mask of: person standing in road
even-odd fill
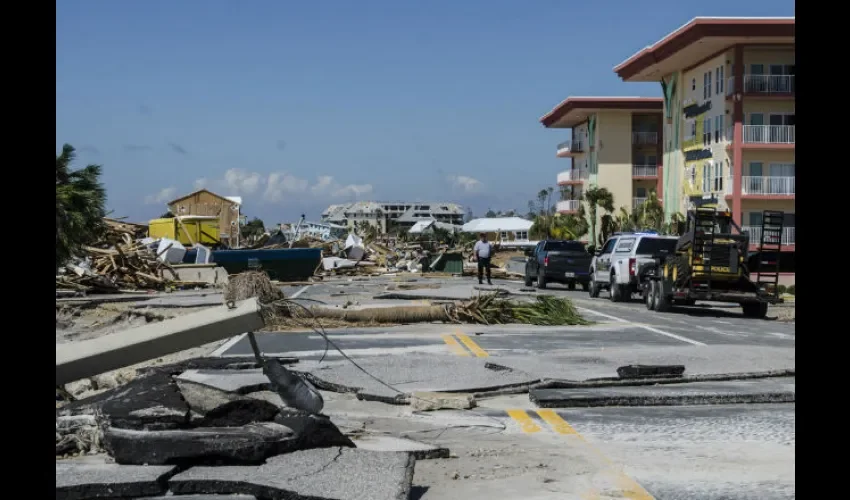
[[[488,242],[486,233],[481,232],[480,235],[480,240],[474,245],[473,255],[478,264],[478,276],[479,284],[483,284],[483,275],[486,268],[487,284],[492,285],[491,278],[490,261],[492,253],[492,245]]]

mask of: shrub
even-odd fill
[[[795,295],[795,285],[791,285],[787,287],[786,292],[787,293],[793,295]]]

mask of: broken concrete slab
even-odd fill
[[[113,428],[107,428],[104,432],[104,446],[117,463],[135,465],[142,464],[159,465],[170,464],[225,463],[259,463],[270,456],[294,450],[298,445],[297,437],[292,430],[279,424],[267,422],[236,427],[211,427],[190,429],[155,431],[144,431]]]
[[[125,429],[152,430],[177,429],[187,425],[189,418],[189,407],[184,400],[175,382],[168,376],[164,374],[154,374],[147,377],[136,379],[114,393],[100,405],[100,409],[106,422],[112,426]]]
[[[418,460],[445,458],[449,458],[450,454],[450,449],[405,438],[383,435],[362,435],[353,441],[358,449],[380,452],[402,452],[411,453]]]
[[[253,392],[270,390],[271,386],[270,381],[261,368],[241,370],[209,369],[187,370],[174,378],[179,381],[187,381],[205,385],[225,392],[244,395]]]
[[[161,495],[167,491],[166,481],[175,471],[175,466],[153,466],[108,464],[102,461],[79,459],[56,461],[56,500],[78,500],[100,498],[122,498]]]
[[[254,423],[271,421],[280,410],[280,407],[262,399],[248,398],[243,398],[227,402],[207,412],[201,420],[196,424],[200,427],[237,427]]]
[[[396,391],[378,382],[346,361],[303,362],[291,369],[309,374],[308,379],[320,389],[338,392],[354,392],[363,399],[373,399],[389,402],[406,402],[409,393],[419,391],[465,393],[479,393],[532,383],[538,381],[535,377],[515,370],[495,370],[487,368],[483,359],[421,353],[414,356],[369,357],[358,360],[363,369],[396,389]]]
[[[202,414],[205,414],[227,403],[238,400],[246,396],[221,390],[207,385],[184,380],[177,378],[175,382],[182,396],[192,411]]]
[[[473,408],[477,405],[473,394],[462,394],[416,391],[410,394],[409,399],[413,410],[418,411],[430,411],[442,409],[468,409]]]
[[[619,367],[616,370],[619,378],[626,379],[630,379],[654,377],[668,377],[681,376],[685,371],[686,367],[682,365],[628,365]]]
[[[282,408],[274,418],[274,422],[282,425],[294,431],[298,438],[298,449],[307,449],[329,447],[354,447],[353,442],[341,432],[339,428],[332,422],[328,416],[319,414],[311,414],[305,411],[292,408]]]
[[[379,452],[349,448],[327,448],[294,452],[269,458],[264,465],[251,466],[193,467],[171,478],[168,483],[171,491],[177,495],[206,493],[229,494],[247,494],[262,498],[308,498],[312,500],[332,499],[337,500],[405,500],[409,498],[416,459],[411,454],[394,452]]]
[[[534,389],[529,392],[529,399],[539,407],[554,408],[615,406],[665,406],[715,404],[766,403],[795,402],[795,379],[766,379],[720,382],[698,382],[679,384],[633,387],[614,387],[559,389]]]

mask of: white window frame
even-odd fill
[[[712,96],[712,73],[709,69],[708,73],[708,75],[707,95],[706,99],[710,99]]]
[[[723,166],[722,162],[714,162],[713,167],[712,183],[713,191],[718,193],[723,191],[723,185],[724,181],[723,174]]]
[[[528,240],[528,232],[526,231],[519,231],[515,232],[515,237],[517,240],[526,241]]]
[[[691,188],[694,188],[696,185],[696,166],[686,167],[686,174]]]
[[[685,120],[684,140],[691,140],[695,138],[696,120],[692,118]]]
[[[711,184],[712,174],[711,169],[714,163],[710,160],[703,163],[702,180],[702,190],[703,194],[711,192]]]
[[[703,117],[703,135],[702,139],[703,145],[711,145],[711,134],[712,120],[710,116]],[[708,136],[708,139],[705,137]]]

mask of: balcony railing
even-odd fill
[[[776,94],[795,94],[795,75],[767,75],[745,74],[743,81],[743,92],[746,94],[761,94],[765,95]],[[734,77],[730,77],[727,81],[726,95],[731,96],[734,92]]]
[[[634,197],[633,200],[633,209],[637,209],[643,205],[647,200],[649,198],[645,197]]]
[[[557,145],[557,153],[560,154],[581,152],[584,151],[584,146],[583,141],[579,140],[569,140],[561,143]]]
[[[768,196],[794,196],[796,193],[795,176],[742,176],[742,183],[741,190],[743,195]],[[725,190],[726,194],[733,194],[733,179],[727,176],[726,181]]]
[[[758,226],[742,226],[741,230],[749,234],[750,244],[754,244],[756,245],[760,244],[762,235],[762,227]],[[781,243],[783,246],[788,245],[795,245],[796,235],[796,227],[783,227],[781,238]],[[775,244],[775,242],[765,242],[768,243]]]
[[[743,125],[743,143],[778,144],[795,144],[795,125]]]
[[[642,131],[633,132],[632,137],[634,145],[654,145],[658,143],[658,132]]]
[[[557,183],[561,184],[573,181],[587,181],[589,178],[589,172],[586,170],[568,170],[559,173],[557,177]]]
[[[632,173],[633,177],[657,177],[658,173],[658,169],[657,165],[632,165]]]
[[[580,200],[563,200],[557,202],[556,207],[557,212],[574,212],[579,210]]]

